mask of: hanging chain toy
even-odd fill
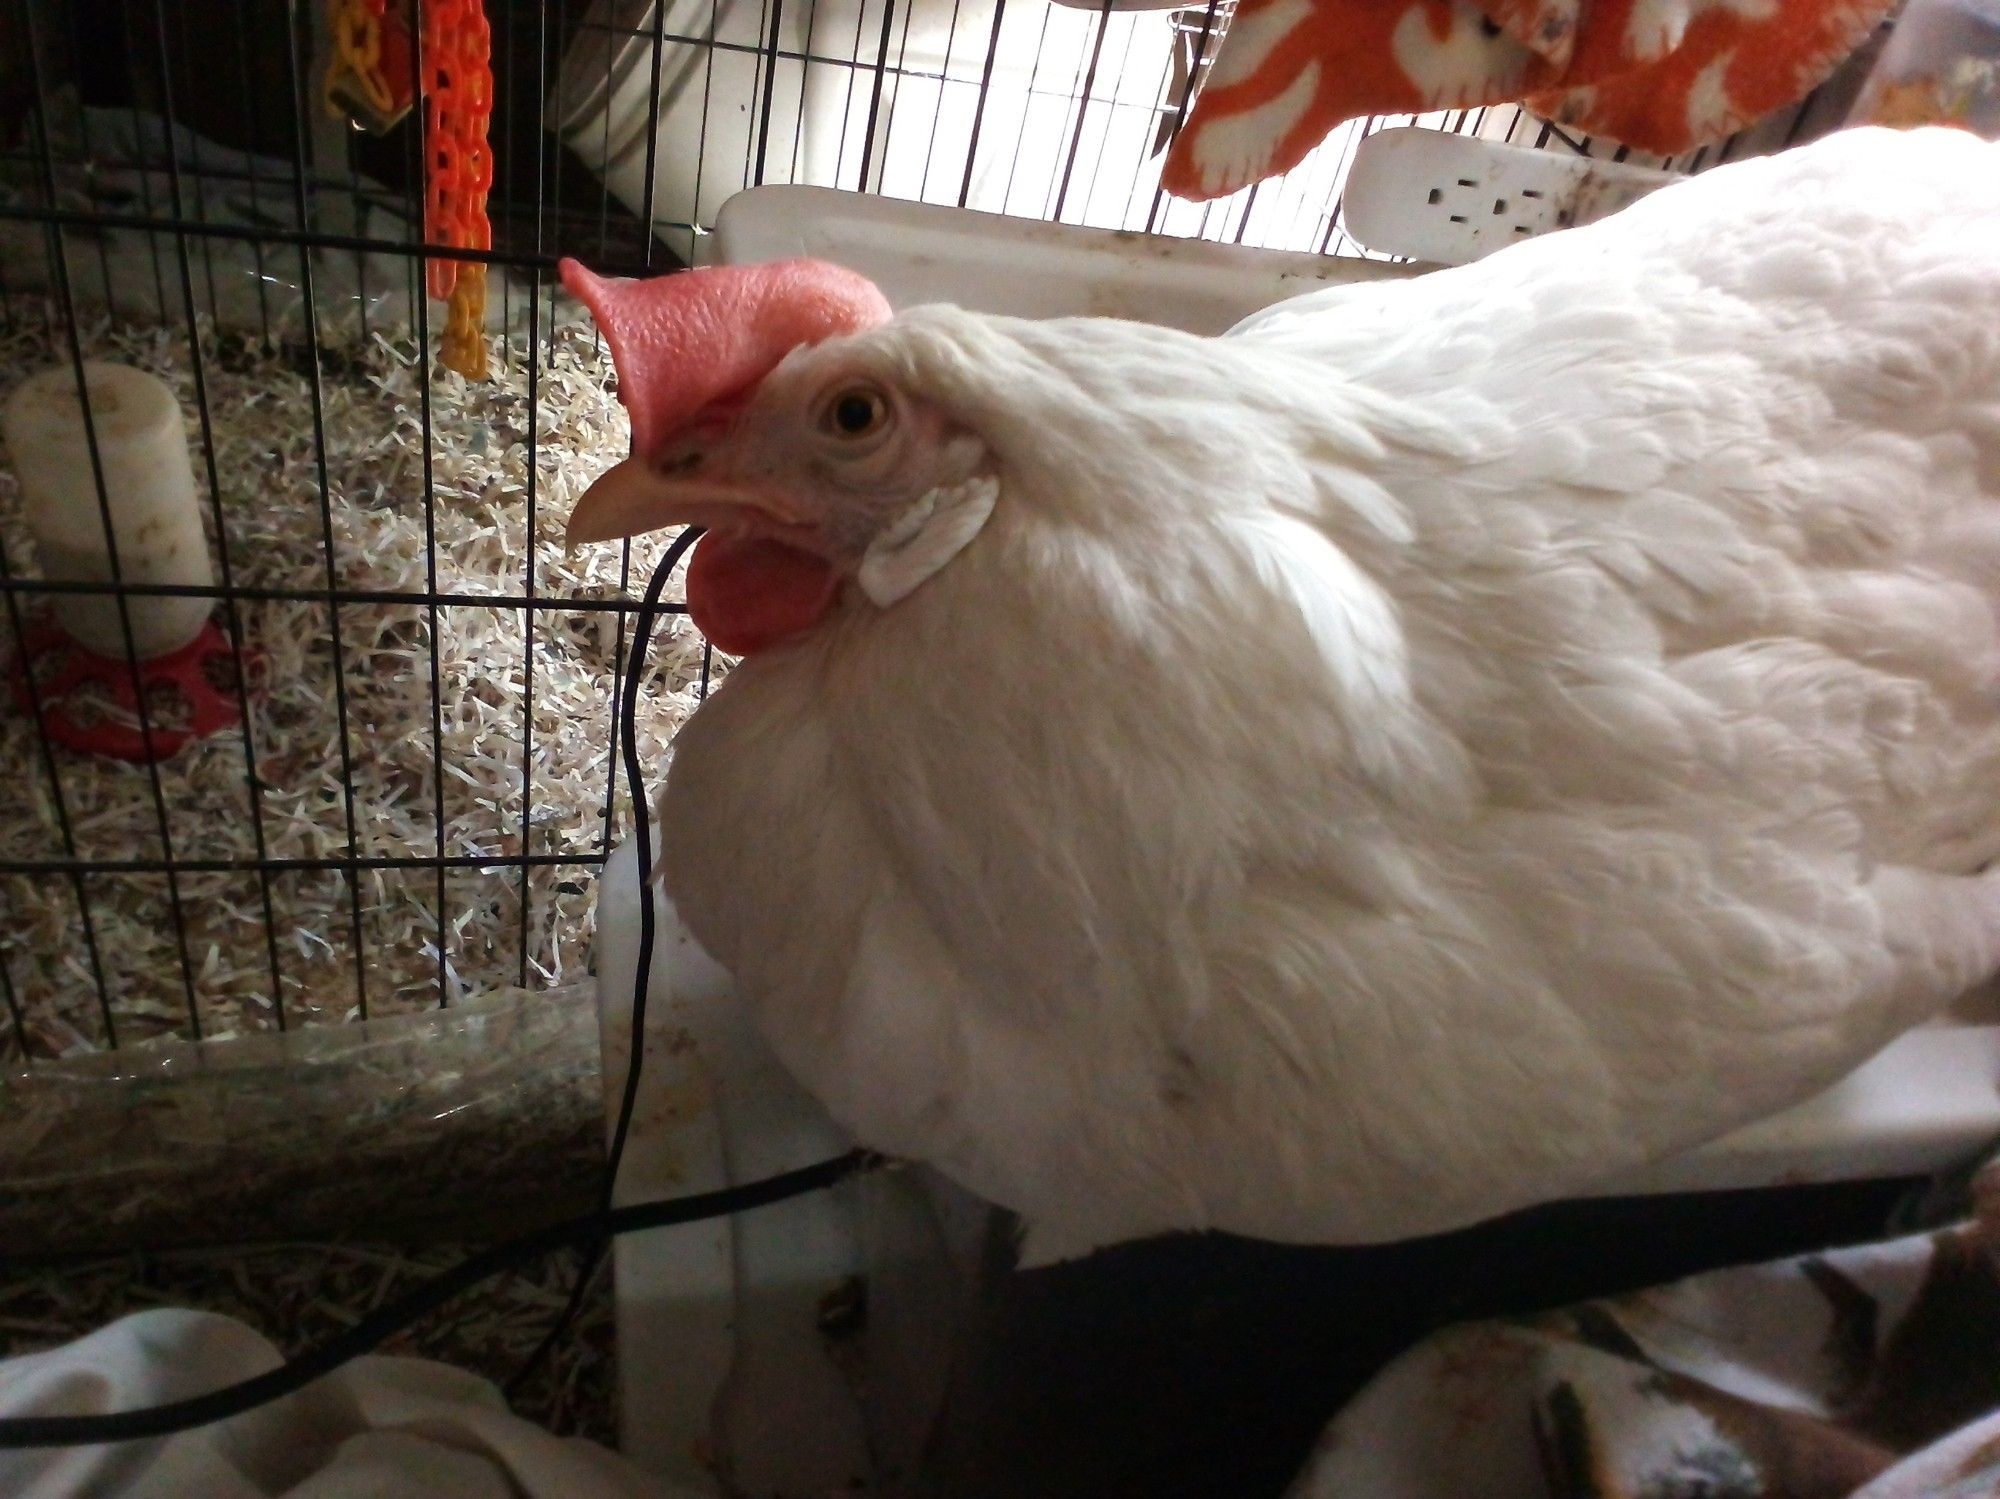
[[[427,140],[426,239],[433,243],[483,251],[491,248],[491,228],[485,211],[494,164],[488,139],[493,83],[490,62],[490,31],[481,0],[423,0]],[[448,301],[447,321],[440,343],[440,362],[470,379],[484,379],[488,370],[484,328],[486,264],[433,258],[426,267],[430,295]]]
[[[403,16],[386,12],[385,0],[334,0],[330,16],[334,54],[328,65],[323,91],[326,108],[335,118],[344,118],[375,135],[387,134],[409,111],[414,103],[409,31]]]
[[[486,210],[494,164],[488,137],[492,105],[491,35],[482,0],[421,0],[426,148],[424,238],[430,244],[482,251],[491,249],[491,229]],[[410,40],[403,14],[390,12],[388,0],[331,0],[334,53],[328,65],[323,94],[329,111],[379,135],[395,125],[412,107]],[[425,262],[428,294],[448,304],[439,344],[439,362],[469,379],[486,378],[488,355],[484,335],[486,263],[433,258]]]

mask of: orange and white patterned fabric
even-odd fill
[[[1171,193],[1196,200],[1222,196],[1293,167],[1337,125],[1355,117],[1518,102],[1566,126],[1666,156],[1717,140],[1810,92],[1873,32],[1893,0],[1240,0],[1202,91],[1169,154],[1162,181]]]

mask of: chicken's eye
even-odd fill
[[[822,410],[821,425],[827,432],[842,438],[852,439],[868,437],[882,430],[889,420],[889,405],[882,392],[871,386],[855,386],[841,389],[829,399]]]

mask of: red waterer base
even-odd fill
[[[43,617],[32,624],[9,672],[15,701],[24,712],[32,713],[38,696],[43,729],[51,741],[70,749],[136,763],[168,759],[194,741],[238,724],[242,719],[233,678],[238,665],[227,637],[211,620],[189,644],[167,655],[138,663],[137,677],[146,699],[150,733],[140,728],[132,670],[124,660],[104,658],[83,648],[51,620]]]

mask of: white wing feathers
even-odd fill
[[[1030,1219],[1047,1254],[1180,1226],[1350,1242],[1426,1232],[1564,1193],[1787,1104],[1827,1084],[1997,966],[2000,904],[1982,867],[2000,841],[2000,149],[1954,133],[1854,132],[1663,190],[1615,218],[1420,279],[1340,287],[1280,304],[1215,342],[1107,323],[1029,325],[934,312],[883,329],[904,367],[990,410],[1004,493],[980,539],[895,608],[805,649],[739,669],[682,735],[668,794],[668,879],[699,937],[735,974],[788,1061],[865,1140],[929,1158]]]

